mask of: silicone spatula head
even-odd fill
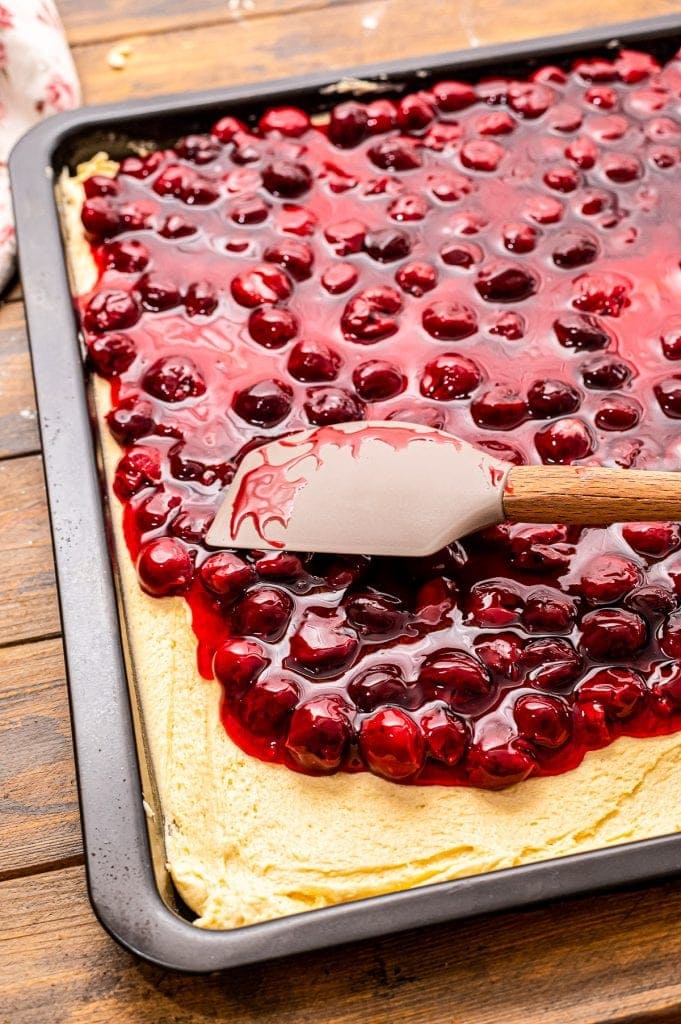
[[[502,496],[509,465],[446,433],[426,427],[395,421],[372,421],[320,427],[278,439],[250,452],[241,463],[206,538],[212,547],[289,549],[293,551],[402,556],[423,556],[433,553],[459,537],[504,519]]]

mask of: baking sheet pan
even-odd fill
[[[681,871],[681,835],[667,836],[353,902],[228,931],[205,931],[195,928],[174,891],[164,863],[162,826],[134,688],[129,687],[97,448],[88,407],[86,384],[54,193],[56,175],[103,148],[116,158],[129,151],[128,140],[171,143],[183,134],[207,129],[219,116],[230,113],[251,120],[270,105],[294,104],[316,113],[337,103],[339,79],[376,82],[375,96],[396,94],[439,78],[473,79],[486,75],[526,75],[537,65],[607,52],[620,45],[646,48],[665,60],[681,46],[681,15],[672,16],[587,30],[567,35],[308,76],[301,78],[87,108],[56,116],[36,127],[15,146],[10,162],[21,268],[38,405],[59,590],[89,892],[95,912],[106,930],[127,948],[154,963],[186,971],[205,972],[559,897],[664,878]]]

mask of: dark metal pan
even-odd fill
[[[186,132],[205,129],[222,113],[254,117],[267,106],[292,103],[317,112],[334,104],[334,85],[342,76],[374,80],[389,94],[441,77],[473,78],[487,74],[526,74],[540,63],[569,61],[573,55],[596,55],[620,44],[642,47],[666,59],[681,45],[681,17],[675,15],[554,37],[256,85],[231,87],[204,93],[138,100],[71,112],[47,120],[19,142],[10,159],[22,273],[39,410],[68,669],[68,680],[90,898],[100,922],[123,945],[154,963],[188,971],[209,971],[558,897],[663,878],[681,870],[681,835],[668,836],[349,903],[229,931],[211,932],[193,928],[165,870],[160,808],[154,805],[146,815],[141,792],[154,804],[153,769],[146,756],[143,730],[134,688],[129,688],[100,476],[96,441],[91,428],[82,362],[54,193],[56,174],[103,147],[115,156],[125,153],[129,138],[171,142]]]

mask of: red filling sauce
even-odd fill
[[[207,135],[187,136],[171,150],[123,159],[117,178],[90,177],[82,216],[100,272],[96,288],[80,302],[90,368],[111,382],[110,430],[122,449],[113,487],[124,508],[125,535],[143,590],[154,596],[183,595],[191,610],[201,674],[223,685],[222,721],[232,739],[251,755],[311,774],[368,770],[396,782],[497,787],[568,770],[621,735],[649,737],[681,728],[681,530],[673,522],[583,529],[559,525],[503,526],[470,537],[427,559],[389,559],[206,549],[203,538],[237,463],[253,446],[301,429],[363,419],[397,419],[440,427],[512,463],[536,462],[679,469],[681,405],[681,64],[626,51],[610,59],[579,60],[569,73],[547,66],[528,79],[441,83],[396,100],[346,101],[332,109],[328,126],[313,127],[305,113],[290,108],[267,111],[256,126],[223,117]]]

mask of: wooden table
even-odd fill
[[[17,284],[0,312],[0,642],[0,1024],[109,1024],[113,1022],[186,1024],[214,1019],[240,1024],[451,1022],[458,1024],[592,1024],[598,1022],[661,1024],[681,1021],[681,882],[624,893],[554,903],[546,907],[418,932],[199,979],[148,967],[119,948],[96,923],[86,895],[58,613],[40,450],[20,289]],[[242,10],[225,0],[60,0],[87,101],[99,102],[139,95],[265,79],[309,70],[437,51],[679,10],[681,4],[652,0],[429,0],[242,0]],[[116,70],[108,62],[111,49],[129,43],[125,68]]]

